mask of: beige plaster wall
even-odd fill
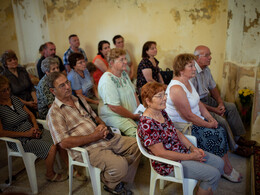
[[[3,0],[1,1],[0,2],[0,44],[0,56],[5,50],[10,49],[14,50],[17,54],[19,59],[19,52],[17,38],[15,26],[14,15],[12,5],[12,1],[10,0]]]
[[[253,65],[255,66],[260,65],[260,20],[260,0],[246,0],[248,1],[240,0],[229,0],[228,7],[228,20],[227,41],[226,60],[235,63],[235,64],[248,66]]]
[[[153,40],[157,42],[158,52],[157,58],[160,62],[161,68],[171,67],[173,59],[177,54],[184,52],[192,52],[197,45],[202,44],[208,45],[211,49],[213,58],[211,68],[214,77],[220,84],[222,75],[222,68],[225,56],[227,19],[227,0],[222,1],[202,0],[187,0],[183,1],[175,0],[97,0],[92,1],[68,0],[67,1],[59,0],[54,1],[50,0],[44,0],[47,10],[47,16],[50,40],[56,43],[58,55],[62,56],[64,52],[68,47],[67,36],[73,32],[79,35],[81,42],[81,46],[86,52],[90,60],[96,55],[98,42],[104,39],[110,41],[112,47],[112,37],[117,34],[121,34],[125,37],[126,47],[134,57],[137,65],[141,58],[141,52],[144,41]]]
[[[252,115],[252,123],[260,112],[260,84],[259,86],[260,80],[259,72],[260,66],[260,25],[259,21],[260,15],[260,0],[249,0],[245,1],[241,0],[229,0],[228,5],[228,24],[227,35],[226,58],[223,71],[223,77],[222,94],[224,94],[226,100],[233,101],[239,101],[238,96],[238,90],[245,87],[249,88],[255,91],[255,95],[254,99]]]

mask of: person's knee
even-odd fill
[[[107,172],[110,176],[111,178],[115,178],[115,180],[119,180],[123,178],[127,175],[128,168],[128,164],[126,160],[122,158],[122,160],[118,160],[114,163],[113,167],[112,167],[108,170],[107,171]]]
[[[225,102],[225,107],[228,112],[232,111],[230,112],[234,111],[237,111],[237,108],[235,104],[230,102]]]

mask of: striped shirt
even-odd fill
[[[48,113],[47,117],[47,121],[54,143],[54,144],[59,144],[62,140],[71,136],[83,136],[91,134],[95,131],[96,125],[91,119],[85,109],[81,107],[76,97],[72,96],[72,100],[74,101],[76,108],[65,104],[55,97],[55,99]],[[106,147],[110,143],[103,139],[99,139],[101,140],[82,146],[81,147],[87,150],[98,147],[102,146]],[[86,102],[84,98],[80,98],[90,114],[95,118],[96,116],[95,112],[91,108]],[[74,152],[70,154],[72,154],[73,158],[77,158],[79,154]]]
[[[71,47],[64,53],[63,60],[64,65],[69,65],[69,63],[68,58],[70,54],[74,53],[74,52],[71,48]],[[88,61],[86,54],[82,48],[79,48],[79,52],[83,55],[86,62]]]
[[[196,72],[196,76],[190,79],[190,80],[193,84],[200,97],[200,99],[207,97],[209,94],[211,89],[214,89],[216,86],[216,84],[212,76],[210,69],[207,67],[202,70],[199,65],[198,65],[196,61],[195,62]]]

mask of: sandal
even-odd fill
[[[47,180],[51,182],[60,182],[64,181],[68,179],[68,175],[61,174],[55,173],[55,175],[51,178],[46,177]]]
[[[243,178],[242,174],[237,171],[233,168],[232,171],[234,171],[234,173],[242,179]]]
[[[77,170],[74,171],[73,169],[73,178],[77,179],[79,181],[86,181],[87,179],[87,178],[84,174],[80,174]],[[68,173],[69,175],[69,170]]]
[[[240,183],[242,181],[240,176],[236,174],[239,173],[233,168],[231,173],[232,174],[228,175],[224,173],[222,176],[226,179],[234,183]]]
[[[104,190],[113,194],[118,195],[131,195],[133,194],[131,190],[129,190],[124,187],[124,183],[122,182],[121,182],[114,188],[116,189],[111,189],[105,185],[103,187]]]

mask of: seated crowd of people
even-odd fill
[[[183,53],[176,56],[173,63],[174,76],[170,83],[166,85],[160,73],[159,62],[155,57],[157,53],[157,44],[153,41],[148,41],[143,45],[141,61],[138,66],[136,88],[133,83],[135,69],[128,51],[124,49],[124,38],[120,35],[114,36],[112,40],[116,48],[110,49],[110,43],[105,40],[99,41],[97,56],[90,63],[85,52],[80,46],[78,35],[72,34],[69,38],[70,48],[64,53],[63,60],[56,54],[56,45],[52,42],[48,42],[42,45],[39,50],[41,57],[38,61],[36,67],[40,81],[37,86],[33,85],[25,68],[18,64],[18,58],[13,50],[8,50],[2,54],[1,59],[4,69],[0,78],[0,135],[19,139],[26,152],[32,152],[39,158],[46,159],[46,179],[50,181],[63,181],[68,178],[67,174],[59,174],[54,172],[53,166],[56,152],[59,152],[68,169],[68,160],[67,151],[76,159],[80,157],[69,148],[80,146],[87,150],[92,165],[101,169],[101,179],[104,184],[104,190],[114,194],[133,194],[124,184],[133,182],[141,156],[135,137],[139,136],[143,145],[150,154],[179,162],[183,165],[184,177],[191,178],[201,181],[198,190],[198,194],[212,194],[216,189],[221,176],[232,182],[242,182],[242,175],[232,166],[228,156],[228,149],[241,156],[249,157],[253,152],[252,146],[257,142],[244,139],[245,129],[236,107],[233,103],[223,101],[208,67],[211,61],[211,53],[209,48],[201,45],[195,48],[194,54]],[[173,176],[173,167],[163,163],[153,161],[152,166],[158,174]],[[50,131],[39,128],[35,118],[46,120]],[[184,135],[186,133],[197,137],[197,148],[192,144]],[[146,109],[141,115],[135,112],[141,102]],[[119,128],[121,135],[111,132],[110,127]],[[84,180],[80,174],[75,171],[74,177]],[[17,150],[16,146],[9,144],[13,150]]]

